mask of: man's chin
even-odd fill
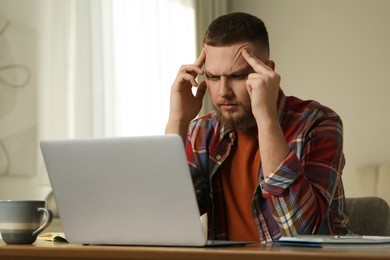
[[[234,131],[245,131],[255,126],[256,126],[256,122],[253,116],[251,115],[238,116],[236,117],[229,115],[230,116],[225,116],[219,113],[218,113],[221,122],[224,127],[230,129]]]

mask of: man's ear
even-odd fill
[[[275,62],[271,60],[269,60],[264,63],[273,70],[275,70]]]

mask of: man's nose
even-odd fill
[[[227,77],[221,76],[220,84],[219,88],[219,92],[218,95],[222,97],[228,97],[232,95],[232,91],[230,83],[230,81]]]

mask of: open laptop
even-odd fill
[[[218,246],[248,244],[244,241],[207,241],[200,220],[200,215],[182,141],[178,135],[160,135],[156,136],[86,139],[46,140],[41,142],[41,148],[49,178],[53,191],[66,238],[70,243],[87,244],[174,246]]]

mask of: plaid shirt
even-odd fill
[[[291,152],[276,169],[264,179],[261,167],[258,175],[259,185],[253,197],[252,204],[253,217],[260,240],[264,243],[276,240],[282,236],[294,236],[298,234],[340,234],[347,233],[348,218],[344,213],[344,191],[341,176],[345,161],[343,153],[343,131],[341,119],[334,111],[314,101],[303,101],[295,97],[286,97],[281,90],[278,109],[279,120]],[[226,221],[225,203],[223,194],[221,176],[221,166],[230,153],[232,147],[235,143],[236,133],[222,126],[216,113],[212,112],[191,122],[187,136],[186,149],[188,161],[199,206],[201,213],[208,213],[208,239],[225,240],[229,239]]]

